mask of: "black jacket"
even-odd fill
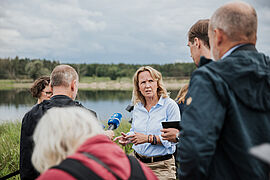
[[[50,100],[46,100],[41,103],[34,106],[30,111],[26,113],[22,121],[21,133],[20,148],[20,175],[22,180],[32,179],[36,179],[39,175],[40,174],[36,171],[31,162],[31,158],[33,149],[33,143],[32,136],[36,127],[37,124],[45,112],[49,109],[53,107],[62,107],[73,106],[84,107],[78,102],[73,100],[67,96],[63,95],[55,95],[57,96],[53,96]],[[92,112],[96,115],[95,111],[89,110]]]
[[[245,45],[235,50],[233,53],[221,60],[207,64],[197,69],[193,74],[191,79],[188,93],[186,99],[186,104],[181,123],[180,139],[178,148],[180,165],[179,174],[179,179],[184,180],[188,179],[229,180],[253,180],[257,179],[264,180],[269,179],[269,166],[253,157],[249,153],[249,149],[254,146],[270,141],[270,58],[261,53],[258,53],[253,45]]]

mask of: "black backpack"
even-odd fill
[[[103,179],[99,176],[89,168],[84,165],[78,160],[70,158],[67,158],[58,165],[51,168],[49,169],[59,169],[68,173],[78,180],[88,180],[90,179],[101,180]],[[127,156],[130,162],[131,168],[131,174],[129,178],[129,180],[145,180],[147,179],[138,161],[135,157],[131,156]],[[83,152],[82,154],[91,159],[95,161],[101,165],[105,168],[116,177],[117,180],[120,180],[119,176],[118,176],[105,164],[99,159],[93,155],[89,153]]]

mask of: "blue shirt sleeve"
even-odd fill
[[[168,99],[169,102],[166,111],[167,116],[166,121],[174,121],[179,120],[180,122],[181,118],[180,111],[178,106],[176,102],[171,99]],[[170,142],[166,140],[163,140],[160,134],[159,137],[163,146],[167,148],[173,148],[177,143]]]

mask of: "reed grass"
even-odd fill
[[[0,124],[0,178],[15,171],[19,169],[19,151],[20,137],[20,133],[21,123],[17,121],[15,122],[5,122]],[[10,179],[20,179],[18,174],[17,176],[16,176]]]

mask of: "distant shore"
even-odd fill
[[[133,82],[129,79],[121,80],[107,80],[109,79],[103,80],[95,80],[97,81],[92,80],[88,82],[84,79],[79,84],[79,89],[86,90],[132,90],[133,86]],[[23,80],[19,81],[11,80],[0,80],[0,90],[11,89],[26,89],[30,88],[32,84],[31,80]],[[188,80],[182,80],[170,79],[168,80],[164,80],[164,83],[167,90],[179,90],[184,84],[188,83]]]

